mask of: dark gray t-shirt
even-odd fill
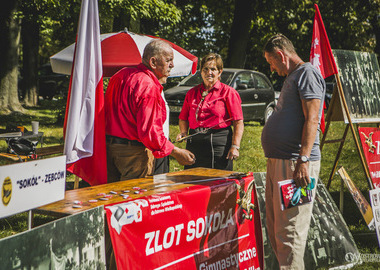
[[[290,159],[294,160],[298,158],[301,145],[302,131],[305,119],[302,108],[301,99],[321,99],[321,104],[319,114],[319,120],[321,118],[326,88],[324,80],[319,71],[309,63],[305,63],[291,73],[285,80],[274,112],[268,120],[263,129],[261,139],[266,158],[286,159]],[[319,127],[310,157],[310,161],[320,160],[321,157],[319,147]]]

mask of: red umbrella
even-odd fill
[[[146,45],[153,39],[158,37],[137,34],[127,31],[116,33],[100,34],[103,66],[103,77],[110,77],[123,67],[130,66],[135,66],[141,63],[141,56]],[[172,47],[174,54],[174,68],[172,69],[170,77],[176,77],[189,75],[190,73],[194,74],[196,71],[198,58],[180,47],[166,40]],[[50,58],[53,71],[57,73],[70,75],[71,73],[75,44],[75,42]]]

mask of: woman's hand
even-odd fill
[[[179,119],[179,129],[180,133],[178,134],[176,138],[176,142],[180,141],[183,137],[187,136],[187,135],[189,128],[189,122],[185,120]]]
[[[226,158],[230,160],[236,160],[239,156],[239,149],[237,147],[233,145],[232,147],[231,145],[231,147]]]
[[[187,136],[187,133],[179,133],[176,137],[176,142],[180,141],[183,137]]]

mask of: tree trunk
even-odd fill
[[[231,33],[230,37],[228,53],[226,64],[227,67],[236,68],[244,68],[246,56],[246,50],[249,39],[249,36],[252,18],[253,18],[253,8],[254,0],[235,0],[235,4],[234,17],[231,29]]]
[[[113,26],[113,32],[115,32],[122,31],[126,29],[129,31],[136,33],[140,33],[140,18],[138,18],[134,20],[130,15],[123,13],[119,13],[118,15],[114,17]]]
[[[21,86],[22,91],[24,104],[27,106],[36,106],[38,102],[37,80],[38,70],[39,43],[39,26],[37,22],[37,18],[34,18],[34,16],[25,16],[22,23],[22,27],[21,31],[23,48],[23,56],[22,87]]]
[[[0,111],[6,113],[12,111],[24,111],[18,99],[18,50],[20,35],[19,19],[18,19],[16,14],[18,5],[18,1],[9,1],[5,0],[1,1],[0,18],[0,52],[1,50],[0,59]]]

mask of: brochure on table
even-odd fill
[[[0,173],[1,200],[0,205],[0,218],[5,217],[29,210],[60,200],[64,199],[65,190],[66,168],[66,155],[52,158],[4,166],[1,166]]]

